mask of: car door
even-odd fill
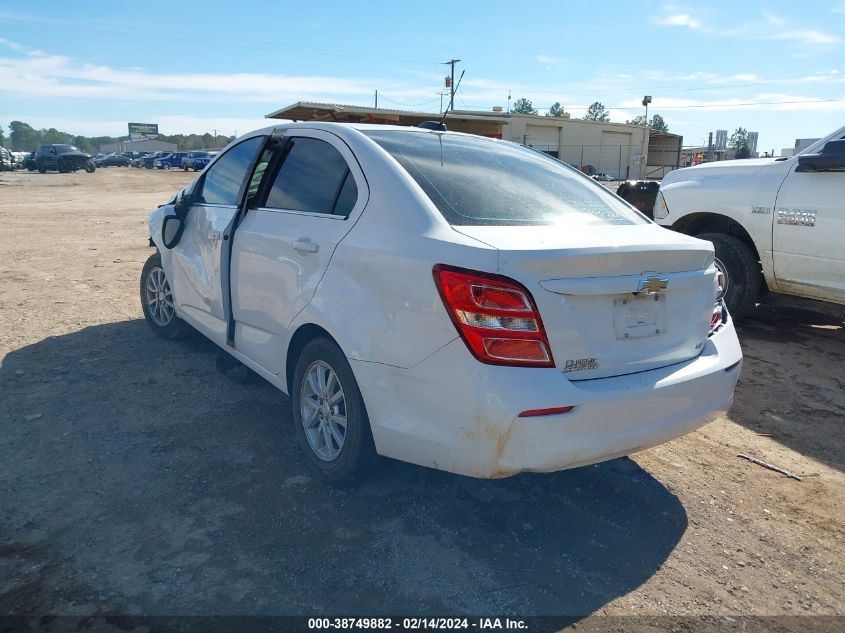
[[[232,306],[235,323],[234,343],[236,349],[275,375],[282,371],[291,322],[312,298],[338,244],[356,222],[368,199],[367,183],[356,159],[346,144],[333,134],[322,131],[297,129],[288,132],[267,168],[255,197],[235,233],[231,269]]]
[[[172,253],[172,270],[168,272],[172,285],[177,308],[181,316],[221,345],[225,343],[228,318],[228,292],[224,292],[224,268],[221,264],[224,243],[228,241],[232,225],[244,193],[247,176],[252,171],[256,156],[266,142],[267,136],[256,136],[245,140],[227,150],[199,179],[190,194],[192,205],[187,212],[182,237]]]
[[[845,170],[819,171],[797,171],[797,163],[785,179],[777,195],[773,229],[773,253],[775,277],[780,290],[826,300],[845,302],[845,191]]]

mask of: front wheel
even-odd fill
[[[745,243],[733,236],[720,233],[702,233],[696,237],[712,242],[715,250],[715,263],[719,273],[719,298],[723,298],[732,316],[736,319],[743,317],[754,309],[759,299],[762,288],[762,277],[761,266],[757,257]]]
[[[148,325],[158,337],[173,340],[183,338],[190,333],[190,327],[176,315],[172,290],[162,265],[160,253],[157,252],[149,257],[143,268],[140,281],[140,292],[143,314]]]
[[[94,173],[96,169],[96,164],[91,160],[89,160],[85,162],[84,168],[87,173]]]
[[[298,442],[314,472],[323,480],[332,484],[346,484],[352,482],[372,464],[376,456],[366,409],[358,386],[347,359],[340,348],[329,338],[316,338],[307,344],[297,360],[291,394],[293,419]]]

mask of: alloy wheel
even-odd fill
[[[154,267],[149,271],[145,288],[145,297],[150,317],[157,326],[164,327],[169,325],[173,319],[175,314],[172,291],[163,269],[159,267]]]
[[[322,461],[333,461],[340,455],[346,439],[347,425],[347,408],[343,388],[335,371],[325,361],[317,360],[308,367],[303,378],[300,396],[300,404],[301,420],[309,446]]]

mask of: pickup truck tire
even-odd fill
[[[290,397],[292,405],[292,417],[298,442],[312,470],[322,480],[333,485],[346,485],[355,482],[375,461],[376,455],[368,417],[362,396],[349,363],[339,346],[329,338],[319,336],[306,344],[297,360]],[[338,419],[345,419],[345,426],[337,424]]]
[[[140,281],[140,295],[143,313],[147,323],[157,337],[170,340],[182,339],[191,334],[192,328],[177,316],[172,306],[173,302],[171,289],[162,265],[160,253],[156,252],[149,257],[142,270]],[[162,300],[168,296],[169,310],[166,305],[162,306]]]
[[[744,242],[733,236],[721,233],[703,233],[696,236],[701,239],[709,241],[714,244],[717,265],[722,271],[725,277],[726,291],[724,295],[724,299],[729,311],[734,319],[738,319],[746,315],[754,309],[761,293],[762,285],[762,276],[759,262],[753,252]]]

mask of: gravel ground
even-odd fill
[[[199,336],[179,344],[156,340],[143,322],[138,297],[138,275],[148,255],[146,215],[189,180],[188,173],[111,168],[91,174],[0,174],[0,394],[0,615],[183,614],[569,614],[600,623],[602,615],[744,616],[845,615],[845,333],[841,308],[797,300],[768,300],[739,329],[746,362],[730,414],[683,438],[625,459],[551,475],[523,475],[500,481],[473,480],[385,460],[373,478],[354,490],[334,490],[310,477],[295,447],[287,399],[263,381],[239,384],[215,371],[216,348]],[[800,483],[736,457],[741,452],[799,473]],[[657,618],[654,628],[673,628],[672,620]]]

